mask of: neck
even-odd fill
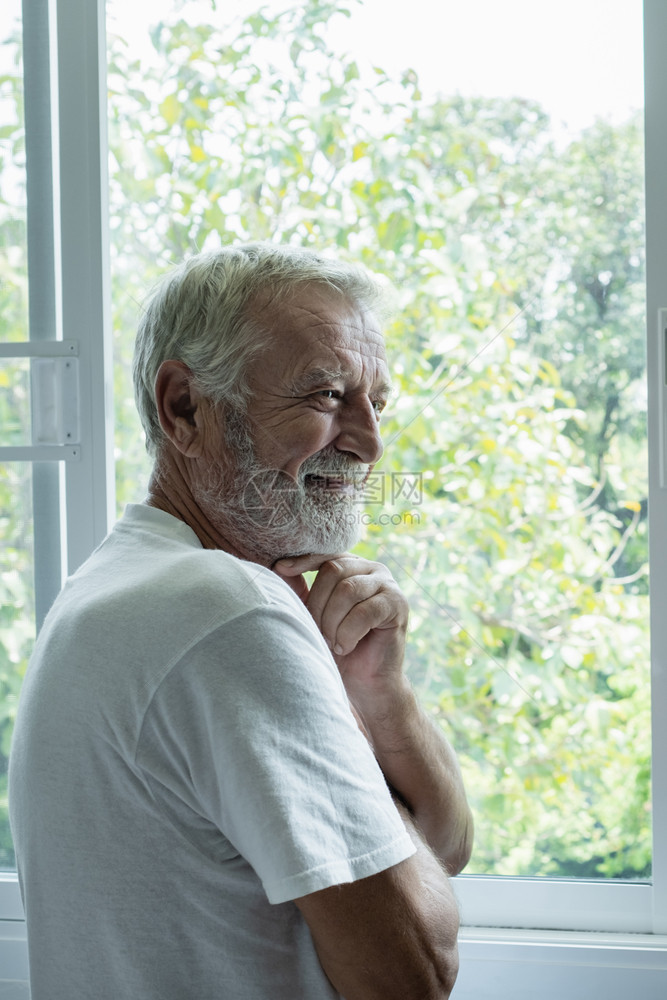
[[[220,523],[214,524],[195,498],[190,488],[188,478],[179,464],[158,458],[150,478],[145,504],[160,509],[186,523],[195,533],[203,548],[221,550],[242,559],[268,567],[275,561],[273,557],[253,551],[231,526]]]

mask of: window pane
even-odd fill
[[[32,527],[32,473],[28,463],[0,464],[0,680],[0,869],[14,868],[14,856],[9,829],[7,803],[7,760],[19,689],[34,638],[33,532]],[[0,212],[0,341],[26,341],[28,333],[27,262],[20,0],[5,0],[0,11]],[[29,383],[29,363],[22,360],[3,360],[0,366],[0,445],[23,445],[30,442]]]
[[[409,670],[422,698],[458,748],[476,810],[478,833],[471,873],[646,878],[650,871],[646,479],[640,2],[575,4],[414,2],[406,29],[404,8],[386,3],[323,5],[319,15],[303,4],[231,5],[164,4],[142,24],[135,4],[109,3],[112,262],[116,308],[119,492],[120,502],[142,494],[146,468],[131,399],[129,366],[138,306],[154,276],[189,252],[238,239],[281,239],[331,250],[387,276],[397,290],[397,317],[387,331],[400,393],[385,429],[386,454],[364,514],[368,535],[361,551],[388,563],[412,600]]]
[[[2,559],[0,570],[0,869],[13,869],[14,857],[9,828],[7,801],[7,766],[11,736],[20,687],[34,641],[33,527],[32,512],[32,466],[28,463],[9,463],[0,466],[0,548]]]
[[[28,323],[25,170],[21,45],[20,0],[4,0],[0,14],[0,148],[0,340],[27,340]]]
[[[13,446],[26,446],[31,444],[30,379],[30,363],[28,359],[0,359],[0,447]]]

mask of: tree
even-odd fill
[[[148,470],[129,380],[132,342],[141,301],[154,277],[187,253],[231,240],[274,239],[314,246],[362,263],[388,280],[397,292],[387,336],[399,392],[385,430],[386,454],[363,514],[369,530],[359,551],[386,560],[411,598],[409,672],[425,703],[458,747],[475,807],[478,832],[472,872],[643,877],[650,866],[645,480],[634,471],[643,433],[637,403],[643,368],[635,356],[642,300],[640,135],[636,121],[617,128],[600,123],[561,149],[541,108],[525,100],[424,98],[412,69],[395,80],[376,67],[372,87],[354,58],[328,48],[325,29],[332,18],[345,16],[354,1],[303,0],[278,15],[255,9],[230,26],[187,23],[175,13],[152,29],[153,58],[138,63],[120,38],[110,40],[111,212],[119,503],[140,497]]]

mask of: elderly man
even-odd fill
[[[377,318],[378,288],[363,272],[293,248],[254,244],[195,256],[166,278],[150,300],[139,330],[135,366],[137,400],[154,464],[147,501],[130,507],[104,542],[67,584],[48,615],[27,674],[16,724],[10,775],[11,814],[27,920],[33,1000],[332,1000],[441,1000],[449,995],[457,973],[457,911],[448,878],[464,867],[471,848],[471,819],[454,753],[419,709],[402,669],[408,608],[387,568],[352,555],[360,490],[382,451],[378,427],[389,389],[387,363]],[[303,573],[318,571],[309,590]]]

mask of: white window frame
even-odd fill
[[[53,341],[73,341],[80,365],[80,441],[68,451],[23,451],[19,457],[35,461],[36,586],[39,622],[66,573],[74,571],[105,534],[114,517],[113,431],[107,212],[106,59],[104,0],[23,0],[28,170],[31,341],[25,352],[38,355],[55,350]],[[667,40],[667,4],[662,0],[644,0],[646,104],[647,324],[649,399],[650,515],[653,742],[653,876],[650,884],[539,878],[496,878],[462,875],[454,881],[462,912],[461,954],[462,968],[455,994],[460,1000],[523,995],[549,1000],[569,992],[574,997],[626,997],[631,990],[649,1000],[667,995],[667,725],[667,618],[656,595],[667,595],[667,370],[667,192],[664,181],[667,158],[667,65],[661,47]],[[0,875],[0,984],[27,979],[27,962],[22,908],[16,875]],[[63,538],[62,549],[52,538]]]
[[[33,513],[35,533],[35,601],[38,626],[67,574],[75,570],[107,533],[115,512],[113,450],[112,360],[110,314],[106,101],[105,0],[23,0],[23,47],[27,169],[30,342],[1,346],[0,355],[7,357],[48,357],[71,353],[78,358],[78,395],[80,439],[71,446],[49,445],[0,450],[0,461],[33,461]],[[0,992],[27,998],[28,968],[24,918],[16,874],[0,874]]]
[[[34,461],[34,474],[49,473],[49,490],[33,491],[41,503],[40,516],[35,518],[35,531],[43,534],[35,542],[37,613],[38,625],[64,577],[82,563],[107,532],[115,510],[113,451],[112,355],[110,313],[107,150],[106,125],[106,53],[104,0],[23,0],[23,34],[27,172],[30,341],[0,345],[0,356],[41,358],[76,357],[78,369],[79,439],[70,445],[34,445],[23,448],[0,448],[0,461]],[[58,523],[60,544],[45,561],[44,521],[49,528]]]

